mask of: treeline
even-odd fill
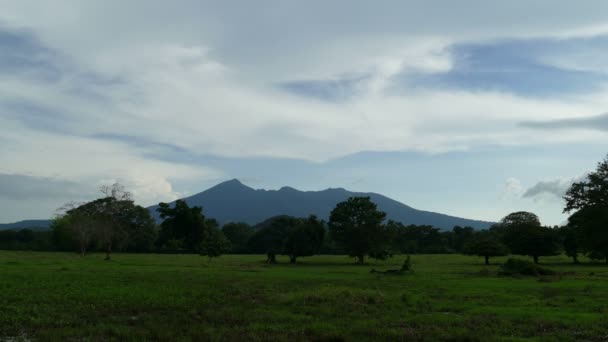
[[[462,253],[484,257],[487,264],[491,257],[512,254],[531,256],[537,264],[540,257],[566,253],[577,264],[579,255],[608,262],[608,158],[583,180],[572,185],[564,197],[566,204],[563,212],[572,213],[565,227],[544,227],[534,213],[521,211],[510,214],[488,229],[477,231],[470,227],[454,227],[450,232],[423,225],[406,225],[386,219],[386,214],[378,209],[369,197],[353,197],[335,206],[327,223],[314,216],[303,218],[284,216],[275,217],[253,226],[243,223],[228,223],[221,227],[216,220],[205,217],[202,207],[189,207],[185,201],[179,200],[172,206],[161,202],[157,210],[162,221],[158,226],[147,209],[134,204],[130,194],[119,184],[102,187],[103,197],[87,203],[66,205],[64,214],[54,220],[49,232],[26,229],[18,231],[0,231],[0,249],[77,251],[83,255],[90,251],[104,251],[108,260],[112,251],[130,252],[193,253],[214,257],[225,253],[244,254],[266,254],[269,263],[276,262],[276,255],[286,255],[294,264],[298,257],[320,254],[347,254],[362,264],[366,258],[384,259],[395,254],[415,254]]]

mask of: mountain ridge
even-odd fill
[[[380,194],[371,192],[352,192],[342,188],[330,188],[318,191],[302,191],[288,186],[284,186],[277,190],[254,189],[244,184],[237,179],[231,179],[191,196],[183,198],[190,206],[202,206],[206,216],[217,220],[221,224],[229,222],[245,222],[251,225],[259,223],[271,217],[285,215],[303,217],[313,214],[325,220],[329,219],[329,214],[336,204],[354,196],[368,196],[377,204],[379,209],[387,213],[387,218],[406,224],[431,225],[444,230],[450,230],[454,225],[470,226],[476,229],[488,228],[493,222],[463,218],[429,211],[419,210]],[[148,208],[154,216],[158,219],[157,205]]]

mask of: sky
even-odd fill
[[[94,200],[101,185],[119,182],[131,190],[137,203],[146,206],[198,193],[222,181],[237,178],[253,188],[276,189],[286,185],[302,190],[320,190],[330,187],[380,193],[417,208],[468,218],[495,221],[516,210],[534,211],[547,226],[566,222],[562,196],[571,183],[581,179],[608,154],[608,19],[608,1],[427,1],[279,0],[249,1],[100,1],[60,0],[56,1],[0,0],[0,218],[0,222],[52,217],[65,202]]]

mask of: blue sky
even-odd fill
[[[516,209],[536,212],[546,225],[565,222],[561,196],[568,186],[593,168],[608,152],[608,32],[608,3],[601,1],[555,4],[551,1],[514,1],[502,4],[471,0],[452,4],[441,1],[385,1],[380,3],[349,1],[269,1],[264,3],[180,1],[152,5],[144,1],[62,1],[55,3],[0,0],[0,193],[0,222],[49,217],[66,201],[94,199],[98,186],[118,180],[131,189],[140,205],[149,205],[197,193],[224,180],[236,178],[255,188],[275,189],[287,185],[303,190],[320,190],[331,186],[382,193],[411,206],[474,219],[497,220]]]

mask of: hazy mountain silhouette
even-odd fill
[[[222,224],[229,222],[244,222],[253,225],[275,216],[284,215],[303,217],[313,214],[323,219],[327,220],[331,211],[336,204],[353,196],[368,196],[378,205],[379,209],[386,212],[388,218],[405,224],[430,225],[446,230],[451,230],[455,225],[470,226],[476,229],[488,228],[493,222],[465,219],[427,211],[418,210],[379,194],[351,192],[341,188],[332,188],[320,191],[300,191],[290,187],[284,187],[278,190],[256,190],[245,185],[235,179],[218,184],[207,190],[192,196],[183,199],[191,206],[203,206],[205,216],[216,219]],[[156,211],[157,205],[149,208],[155,217],[159,217]]]
[[[17,229],[21,229],[28,228],[34,230],[45,230],[49,228],[52,221],[50,220],[25,220],[19,221],[14,223],[0,224],[0,230]]]

